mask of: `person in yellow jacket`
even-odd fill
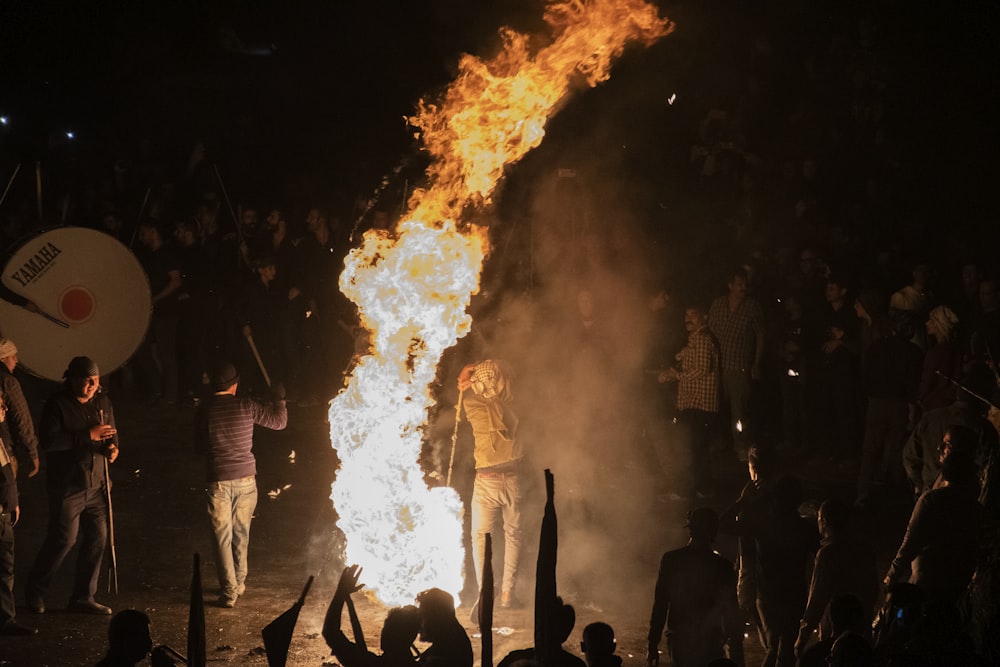
[[[502,523],[504,536],[504,563],[501,585],[500,608],[508,608],[514,605],[513,590],[518,569],[521,534],[520,516],[521,488],[519,469],[523,454],[522,444],[517,437],[518,419],[512,408],[513,394],[513,372],[506,362],[498,360],[484,360],[464,366],[458,377],[458,387],[461,392],[465,415],[472,427],[474,439],[474,461],[476,473],[471,504],[471,525],[474,561],[478,584],[482,576],[486,534],[491,533],[496,537]]]

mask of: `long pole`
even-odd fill
[[[3,193],[0,197],[0,207],[5,200],[8,193],[21,167],[21,163],[18,163],[12,175],[9,180],[7,185]]]
[[[244,334],[260,371],[267,386],[271,387],[271,379],[265,367],[254,340],[251,332],[247,331]]]
[[[213,164],[213,168],[220,186],[235,226],[237,234],[240,240],[241,244],[245,241],[240,221],[237,217],[226,188],[218,168],[216,164]]]
[[[108,458],[104,456],[104,465],[106,478],[105,482],[106,496],[108,508],[109,530],[109,546],[111,557],[111,562],[109,570],[108,592],[117,596],[118,592],[118,578],[115,539],[114,518],[111,495],[109,471]]]
[[[971,390],[960,382],[937,370],[936,369],[935,373],[958,388],[992,408],[995,407],[989,399]]]
[[[36,193],[38,217],[39,225],[44,225],[43,218],[42,187],[41,162],[40,161],[36,161]]]
[[[460,390],[459,396],[455,410],[455,422],[451,442],[451,451],[446,482],[446,486],[451,486],[451,480],[455,456],[457,441],[458,430],[461,418],[461,413],[464,390]]]
[[[138,214],[135,225],[132,232],[128,246],[130,250],[133,246],[136,239],[138,228],[142,222],[142,218],[151,192],[151,187],[147,187],[147,189]]]
[[[108,459],[106,455],[102,455],[105,474],[105,487],[108,512],[108,520],[109,548],[111,556],[111,561],[109,569],[108,592],[117,596],[118,592],[118,580],[115,538],[114,520]],[[105,414],[103,409],[100,409],[99,414],[101,424],[105,424]]]

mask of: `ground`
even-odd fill
[[[329,442],[325,407],[290,409],[289,429],[280,433],[258,431],[256,447],[260,496],[252,532],[248,589],[233,610],[213,606],[218,590],[201,502],[202,463],[191,450],[192,409],[137,404],[123,391],[113,391],[122,443],[122,455],[112,468],[119,595],[106,594],[106,576],[102,575],[99,599],[118,610],[130,607],[146,611],[153,620],[153,641],[185,653],[193,553],[201,554],[209,664],[266,665],[260,630],[293,604],[310,574],[317,577],[299,618],[291,646],[288,665],[335,665],[320,634],[322,621],[343,565],[343,543],[328,496],[337,461]],[[644,665],[647,626],[657,563],[662,550],[682,545],[683,509],[649,485],[613,489],[616,495],[632,499],[627,506],[647,516],[646,529],[621,534],[573,532],[573,492],[555,470],[560,527],[560,593],[577,608],[577,625],[566,647],[578,653],[581,628],[599,619],[613,624],[625,667]],[[40,629],[36,637],[4,638],[0,646],[0,665],[22,667],[74,667],[94,664],[104,652],[108,618],[64,612],[75,558],[71,552],[46,599],[48,610],[43,616],[20,610],[17,619]],[[536,502],[529,507],[535,519],[528,521],[520,597],[530,604],[515,610],[497,610],[494,622],[494,665],[511,650],[532,645],[531,591],[541,506]],[[21,484],[22,519],[16,530],[16,596],[23,602],[23,583],[43,537],[46,521],[43,473]],[[375,647],[385,608],[358,595],[358,609],[369,644]],[[746,474],[736,461],[719,469],[725,487],[736,494]],[[457,614],[472,636],[478,664],[481,643],[469,618],[469,594]],[[33,405],[54,385],[24,382]],[[579,562],[589,562],[580,586],[580,567],[572,580],[564,579],[563,570]],[[748,664],[755,664],[761,655],[755,642],[747,640]],[[827,470],[812,476],[833,479],[838,473]],[[590,560],[574,560],[574,554],[590,553]],[[720,541],[720,551],[732,550],[732,544]],[[841,487],[850,475],[840,474]],[[283,489],[272,499],[267,492]],[[898,539],[898,530],[885,540]]]

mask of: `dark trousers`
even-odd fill
[[[726,657],[724,645],[716,633],[695,631],[679,633],[668,633],[667,640],[667,646],[671,667],[704,667],[713,660]]]
[[[15,605],[13,593],[14,577],[14,534],[9,511],[2,511],[0,515],[0,628],[15,617]]]
[[[28,597],[43,597],[65,557],[79,539],[80,543],[71,600],[93,599],[97,589],[98,580],[108,535],[108,511],[104,487],[100,487],[69,494],[49,491],[49,518],[47,535],[28,577],[26,590]]]
[[[711,474],[710,456],[717,418],[717,413],[696,409],[683,409],[678,416],[678,423],[681,427],[685,443],[690,453],[692,480],[693,490],[698,493],[709,494],[713,491],[713,482]]]
[[[136,361],[144,376],[144,380],[150,398],[164,397],[170,402],[178,399],[178,365],[176,348],[178,321],[176,317],[158,316],[154,314],[146,337],[136,354]]]
[[[794,667],[796,660],[794,653],[794,645],[798,635],[799,620],[802,610],[800,605],[791,605],[784,601],[766,601],[758,598],[757,605],[765,636],[766,652],[761,667]]]
[[[906,399],[896,398],[873,397],[869,398],[865,422],[865,430],[860,468],[857,485],[857,494],[859,498],[867,498],[878,467],[884,471],[888,480],[901,487],[904,475],[904,469],[902,463],[902,452],[906,435],[909,412]]]

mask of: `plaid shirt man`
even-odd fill
[[[678,353],[677,358],[680,363],[680,368],[677,374],[678,383],[677,410],[695,409],[710,412],[719,412],[720,374],[720,344],[710,329],[705,325],[689,334],[688,344]]]
[[[728,297],[724,296],[714,299],[709,312],[709,325],[718,340],[721,351],[721,369],[750,372],[755,360],[756,344],[764,335],[764,317],[762,308],[757,301],[749,297],[744,297],[735,309],[730,310]]]

